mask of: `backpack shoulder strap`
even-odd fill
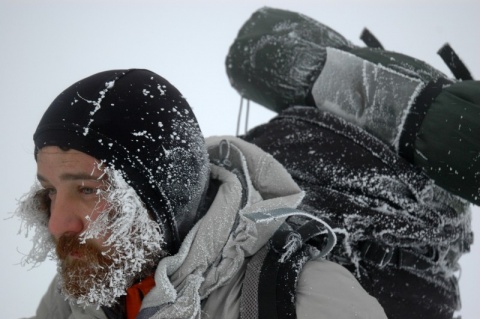
[[[287,260],[280,262],[282,255],[282,251],[277,249],[280,246],[285,246],[280,244],[281,240],[286,240],[294,234],[288,229],[288,225],[284,224],[275,234],[269,243],[251,259],[247,266],[242,288],[240,318],[243,319],[285,319],[296,318],[295,303],[295,296],[296,284],[303,265],[310,259],[310,255],[306,246],[305,246],[291,254]]]
[[[311,245],[305,244],[307,240],[322,233],[328,234],[328,241],[320,253],[314,257],[323,256],[330,251],[336,241],[335,235],[330,227],[325,227],[314,218],[295,230],[286,222],[277,230],[270,240],[248,263],[243,284],[241,296],[240,319],[289,319],[296,318],[295,295],[298,279],[305,263],[312,258]]]

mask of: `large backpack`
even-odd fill
[[[248,132],[244,138],[269,152],[286,167],[296,181],[307,193],[300,208],[318,216],[334,228],[339,241],[327,258],[348,268],[370,294],[377,298],[390,318],[452,318],[453,313],[460,305],[456,274],[460,256],[469,250],[472,239],[468,201],[479,204],[480,173],[478,158],[480,151],[480,82],[475,81],[448,45],[440,51],[459,80],[452,79],[425,63],[405,55],[383,50],[380,43],[367,31],[362,36],[369,47],[361,48],[354,45],[332,29],[304,15],[277,9],[264,8],[259,10],[243,25],[230,49],[226,62],[228,76],[232,85],[241,95],[279,113],[272,121]],[[286,304],[294,310],[293,288],[284,293],[270,287],[268,292],[279,292],[268,300],[259,300],[259,308],[278,309],[272,319],[288,314],[294,317],[294,311],[285,311]],[[315,236],[297,246],[322,248],[325,244],[324,236]],[[274,280],[270,279],[254,287],[287,286],[281,279]],[[290,218],[288,224],[294,231],[307,221]],[[274,265],[280,277],[288,266]],[[270,268],[257,266],[256,270],[260,275]]]
[[[457,279],[455,275],[459,257],[468,250],[472,241],[469,213],[466,202],[440,189],[419,169],[400,157],[381,141],[362,129],[326,112],[310,107],[293,107],[287,109],[271,121],[248,132],[244,139],[260,147],[271,154],[284,165],[301,188],[305,190],[306,197],[298,208],[321,218],[331,226],[338,239],[337,244],[325,258],[343,265],[353,273],[368,293],[377,298],[389,318],[452,318],[452,314],[460,305]],[[245,316],[241,318],[295,318],[295,286],[299,271],[308,258],[307,251],[313,247],[323,251],[330,242],[324,230],[321,234],[306,230],[307,220],[296,217],[288,220],[288,227],[283,228],[274,238],[264,254],[255,257],[246,278],[254,278],[244,283],[244,290],[248,303],[241,309],[250,309],[258,303],[258,316]],[[292,258],[279,258],[286,238],[300,238],[296,252],[291,254]]]

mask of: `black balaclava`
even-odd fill
[[[171,253],[175,253],[185,236],[199,218],[198,207],[208,183],[209,169],[204,139],[195,117],[188,103],[178,90],[162,77],[148,70],[133,69],[105,71],[88,77],[74,84],[61,93],[48,108],[41,120],[34,135],[36,152],[44,146],[56,146],[78,150],[104,162],[109,166],[121,172],[127,182],[133,187],[162,229],[165,234],[166,250]]]

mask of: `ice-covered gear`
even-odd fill
[[[155,274],[155,287],[146,295],[138,318],[239,318],[240,308],[240,294],[248,261],[264,246],[282,223],[285,218],[257,221],[249,218],[249,214],[261,212],[266,213],[281,208],[294,208],[302,201],[303,194],[286,170],[271,156],[253,145],[232,137],[215,137],[206,140],[212,161],[210,185],[217,185],[218,190],[209,209],[186,237],[178,253],[161,259]],[[387,318],[376,300],[367,294],[351,274],[344,268],[334,263],[315,258],[307,263],[301,273],[296,294],[297,315],[299,319],[316,317],[321,314],[329,318]],[[52,286],[49,290],[37,312],[37,319],[73,319],[90,317],[107,319],[103,310],[90,307],[83,309],[74,304],[68,305]]]
[[[208,182],[208,160],[203,137],[194,115],[186,100],[176,88],[162,77],[148,70],[132,69],[105,71],[86,78],[70,86],[53,101],[42,118],[34,135],[35,146],[37,150],[45,146],[51,145],[79,150],[92,156],[123,174],[126,181],[133,187],[149,210],[152,216],[161,226],[166,238],[166,249],[172,253],[176,251],[185,236],[199,218],[198,207]]]
[[[335,114],[365,129],[388,144],[403,157],[424,169],[439,186],[475,204],[480,204],[480,167],[478,159],[480,152],[479,132],[480,128],[480,81],[457,82],[424,62],[405,55],[376,48],[357,48],[332,29],[301,14],[270,8],[264,8],[257,11],[242,27],[227,56],[226,67],[231,84],[241,95],[277,112],[294,105],[315,106]],[[462,71],[459,76],[467,80],[470,73]]]
[[[292,12],[265,7],[255,12],[249,20],[243,25],[230,49],[226,59],[226,69],[231,85],[245,98],[256,102],[276,112],[280,111],[292,105],[313,105],[313,102],[309,96],[313,83],[320,73],[326,58],[326,47],[334,47],[349,48],[354,46],[347,40],[335,31],[306,16]]]
[[[400,157],[382,142],[367,132],[329,113],[310,107],[293,107],[284,111],[270,122],[253,129],[245,136],[246,140],[257,145],[274,156],[287,169],[306,195],[299,208],[316,215],[328,222],[337,233],[338,243],[326,258],[344,266],[354,274],[368,293],[377,298],[389,318],[452,318],[452,314],[459,306],[459,294],[456,275],[459,257],[468,250],[472,240],[470,224],[470,213],[467,203],[439,188],[420,170]],[[289,223],[303,225],[305,221],[296,217],[291,217]],[[324,243],[316,239],[311,239],[311,244],[321,247]]]
[[[403,157],[418,166],[424,168],[428,175],[441,187],[476,204],[480,204],[480,165],[478,160],[480,153],[480,81],[469,81],[455,82],[424,63],[404,55],[386,51],[367,48],[355,48],[348,51],[332,48],[327,48],[326,62],[320,75],[313,85],[312,94],[318,108],[335,114],[363,128],[385,142]]]

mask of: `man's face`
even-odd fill
[[[48,231],[55,243],[62,289],[66,297],[76,300],[78,304],[112,306],[133,282],[151,274],[161,257],[166,254],[163,250],[164,238],[161,228],[149,215],[148,211],[134,189],[126,182],[122,173],[112,168],[103,166],[94,158],[84,153],[74,150],[65,151],[57,147],[50,146],[40,149],[37,155],[37,171],[38,179],[43,189],[35,193],[37,211],[48,213]]]
[[[86,278],[93,277],[102,278],[112,262],[108,247],[104,243],[105,237],[89,239],[85,241],[81,241],[79,236],[87,230],[88,225],[96,220],[99,215],[108,211],[108,205],[105,199],[99,196],[100,192],[107,188],[107,177],[99,163],[96,159],[84,153],[74,150],[64,151],[54,145],[40,149],[37,156],[37,173],[38,179],[44,189],[43,193],[47,202],[49,216],[48,229],[55,241],[57,254],[59,261],[59,270],[63,278],[64,288],[69,295],[76,297],[86,294],[93,287],[85,284]]]

